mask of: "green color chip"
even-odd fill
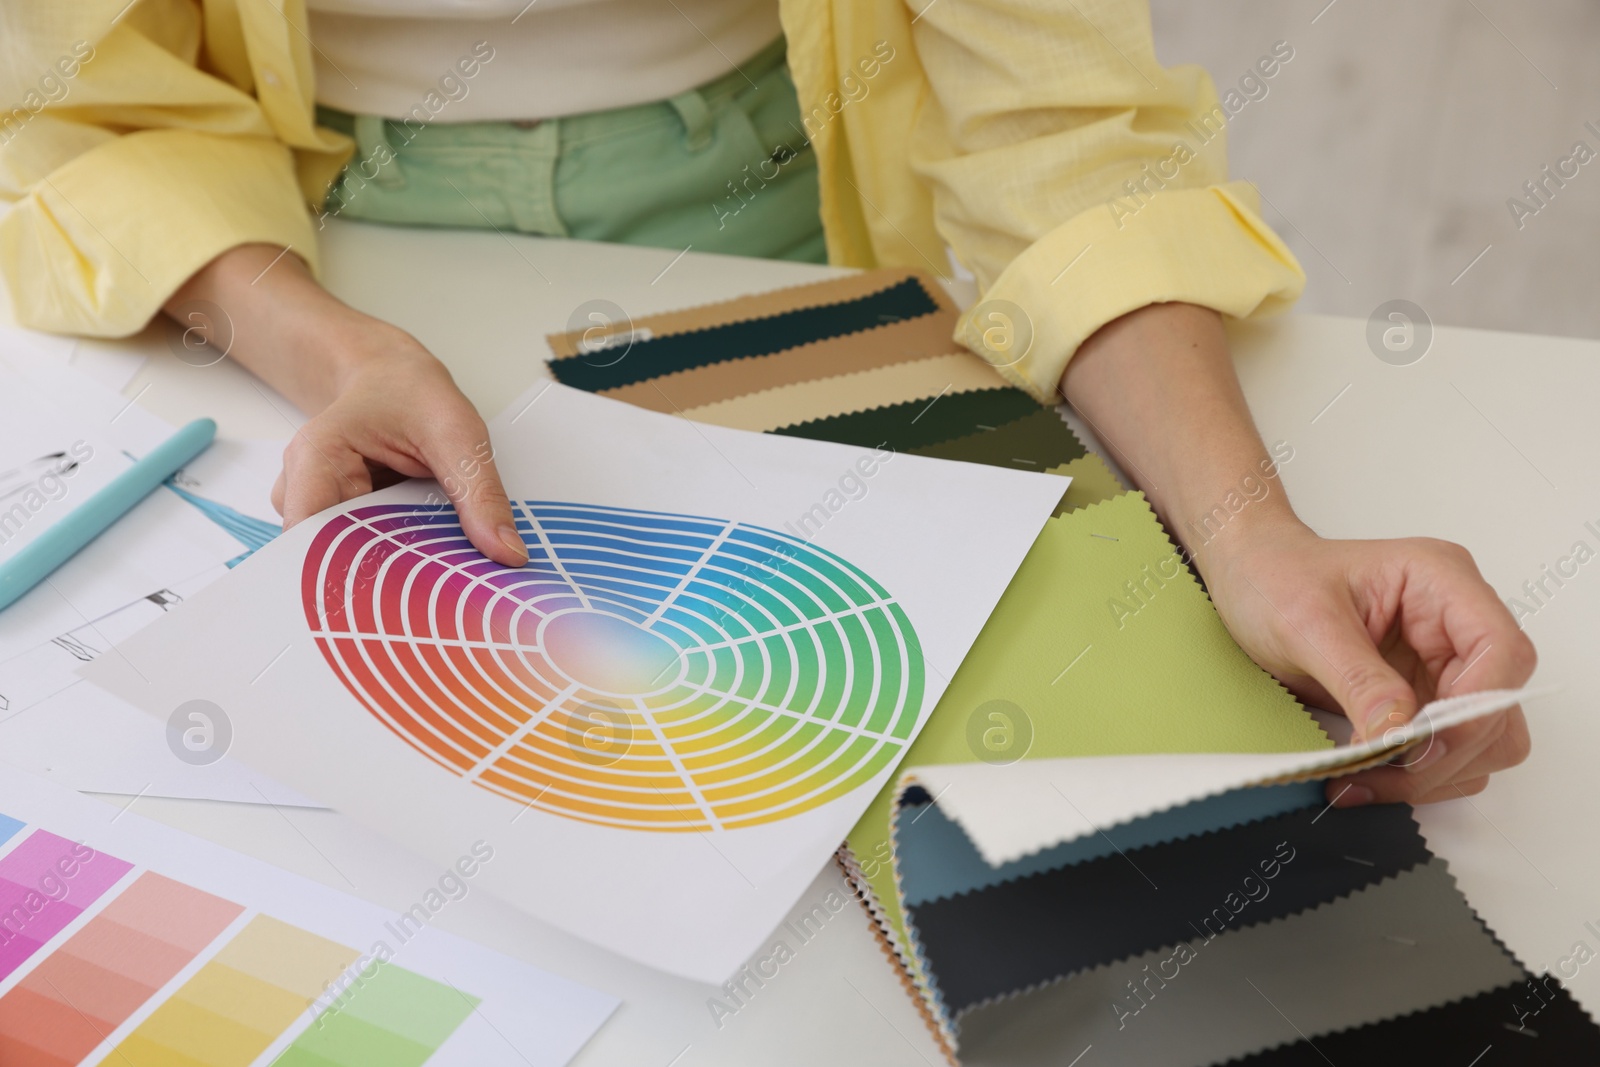
[[[455,1032],[480,1001],[445,984],[390,964],[378,963],[369,978],[359,979],[336,1005],[318,1017],[275,1062],[276,1067],[368,1067],[377,1063],[389,1067],[420,1067]]]

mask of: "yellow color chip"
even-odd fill
[[[211,1011],[185,999],[181,992],[166,1002],[140,1026],[105,1063],[109,1065],[131,1062],[139,1067],[164,1067],[174,1056],[213,1067],[252,1063],[277,1035],[275,1031],[263,1031]],[[298,1009],[281,1023],[279,1031],[300,1014]],[[256,991],[247,987],[239,989],[240,996],[250,996]]]
[[[197,1059],[145,1038],[136,1033],[119,1045],[111,1058],[101,1062],[120,1064],[124,1067],[211,1067],[214,1061],[207,1059]]]
[[[279,988],[304,996],[307,1002],[321,994],[326,982],[342,973],[358,956],[359,952],[262,914],[257,917],[217,954],[214,961]]]
[[[342,974],[360,953],[265,915],[256,917],[101,1062],[110,1067],[246,1067],[299,1018],[330,981]]]
[[[222,964],[219,959],[212,961],[183,986],[174,999],[256,1031],[274,1034],[281,1028],[281,1019],[295,1017],[303,1010],[310,999]]]

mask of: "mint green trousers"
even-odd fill
[[[325,216],[404,225],[477,228],[778,259],[825,262],[815,158],[803,132],[781,38],[736,71],[667,101],[535,122],[444,122],[398,121],[319,108],[319,122],[354,137],[358,150],[323,205]],[[494,76],[490,65],[478,76]]]

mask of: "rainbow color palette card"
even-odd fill
[[[89,678],[167,722],[187,708],[225,725],[233,757],[437,860],[454,859],[462,839],[493,838],[500,852],[481,884],[512,903],[587,940],[672,973],[720,983],[764,942],[894,771],[1068,486],[1066,477],[701,424],[551,383],[534,388],[491,426],[492,448],[531,560],[516,570],[490,562],[469,545],[438,483],[413,482],[352,501],[290,530],[218,582],[84,671]]]
[[[509,1065],[561,1067],[585,1044],[618,1006],[617,999],[445,934],[431,924],[438,911],[466,895],[498,859],[492,841],[466,844],[410,912],[393,913],[19,771],[0,767],[0,1062],[10,1067],[65,1067],[69,1065],[251,1067],[422,1067]]]

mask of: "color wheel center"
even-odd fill
[[[678,684],[685,668],[680,652],[670,641],[627,620],[601,612],[571,611],[550,616],[541,628],[539,642],[550,664],[572,681],[599,693],[630,696],[652,693]]]

